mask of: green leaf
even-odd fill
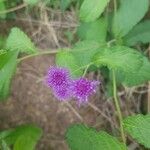
[[[81,124],[77,125],[74,125],[67,130],[66,137],[67,142],[71,150],[126,150],[126,147],[115,138],[111,136],[105,132],[101,131],[102,132],[98,132],[92,128],[90,128]]]
[[[9,146],[7,144],[3,139],[1,142],[1,150],[10,150]]]
[[[12,51],[19,51],[27,53],[35,53],[36,51],[36,49],[34,45],[31,41],[29,37],[22,31],[18,28],[14,27],[15,28],[12,28],[10,33],[6,42],[6,49]]]
[[[97,42],[93,41],[81,41],[83,42],[78,42],[73,48],[71,52],[75,58],[80,64],[81,66],[85,66],[90,64],[92,61],[93,56],[105,46],[105,44],[103,45]]]
[[[79,15],[81,20],[85,22],[90,22],[96,20],[102,13],[110,0],[84,0],[81,6],[80,11],[80,15]]]
[[[139,114],[139,115],[127,117],[124,121],[124,127],[125,129],[128,133],[129,134],[136,140],[137,140],[137,142],[143,145],[147,148],[150,148],[150,139],[149,141],[150,137],[150,114],[144,116],[144,115]]]
[[[119,9],[115,15],[113,25],[113,32],[116,38],[117,37],[122,37],[126,35],[139,21],[143,18],[145,14],[148,10],[149,6],[149,0],[121,0]]]
[[[32,6],[32,5],[36,5],[39,1],[40,0],[24,0],[24,2]]]
[[[70,71],[72,76],[74,77],[78,77],[82,75],[83,73],[83,67],[82,69],[78,62],[73,55],[74,54],[72,54],[68,51],[62,50],[64,51],[59,51],[61,52],[57,53],[56,58],[56,64],[59,66],[68,68]]]
[[[129,46],[131,46],[135,45],[140,42],[146,44],[144,43],[149,43],[150,41],[150,20],[147,20],[145,21],[141,23],[140,23],[133,28],[124,38],[124,43]]]
[[[5,14],[7,13],[2,13],[1,15],[1,11],[2,12],[6,10],[6,7],[4,1],[0,1],[0,16],[1,19],[5,19],[7,15]]]
[[[13,132],[12,132],[4,139],[5,141],[8,145],[13,145],[14,143],[14,150],[33,150],[37,142],[40,138],[42,134],[42,133],[41,129],[34,125],[24,125],[20,126],[14,129]]]
[[[106,48],[97,53],[94,57],[93,60],[97,66],[107,66],[110,70],[113,69],[117,71],[120,71],[124,73],[128,73],[133,74],[131,73],[136,73],[136,71],[140,68],[142,64],[142,60],[141,59],[142,55],[133,49],[127,47],[121,46],[113,46],[115,47]]]
[[[107,24],[105,19],[104,18],[100,18],[102,19],[99,19],[93,22],[85,23],[81,23],[77,30],[77,33],[80,39],[83,40],[91,40],[99,42],[104,42],[106,41],[107,29]]]
[[[0,49],[3,49],[6,42],[6,37],[4,35],[0,35]]]
[[[126,76],[123,82],[125,85],[130,86],[136,86],[144,83],[145,82],[146,82],[150,80],[150,62],[146,57],[142,56],[142,60],[143,62],[140,68],[134,73],[130,74],[131,73],[126,74]]]
[[[13,75],[13,74],[15,71],[17,63],[17,60],[18,52],[16,51],[5,52],[3,51],[0,56],[0,99],[2,100],[6,98],[8,96],[9,90],[11,79]]]
[[[72,0],[61,0],[60,6],[61,8],[61,10],[65,11],[69,6],[71,4]]]

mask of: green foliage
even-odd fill
[[[0,138],[1,141],[2,139],[5,143],[6,144],[10,146],[14,145],[13,148],[13,150],[34,150],[36,144],[40,137],[41,137],[42,133],[41,129],[33,125],[22,125],[24,126],[20,126],[14,129],[9,130],[7,131],[8,130],[1,132],[0,133],[0,137],[5,134],[6,135],[2,137],[4,138]]]
[[[4,35],[0,35],[0,49],[3,49],[5,45],[6,41],[6,37]]]
[[[77,77],[82,75],[83,71],[81,70],[84,68],[80,68],[79,64],[78,62],[72,54],[68,51],[62,50],[64,51],[60,51],[56,56],[56,62],[58,66],[65,67],[69,69],[73,77]]]
[[[72,0],[61,0],[60,6],[61,10],[65,11],[69,6],[71,4]]]
[[[18,28],[14,27],[15,28],[12,28],[10,33],[6,42],[6,49],[12,51],[17,51],[24,52],[29,54],[31,53],[35,53],[36,51],[36,49],[34,45],[31,41],[29,37],[22,31]]]
[[[99,19],[95,21],[87,23],[81,23],[77,30],[77,33],[80,39],[83,40],[91,40],[99,42],[104,42],[106,41],[107,29],[107,24],[106,19],[102,18],[100,19]]]
[[[102,132],[97,132],[95,129],[87,127],[87,126],[80,124],[78,125],[74,125],[67,130],[66,137],[67,142],[71,150],[126,150],[126,147],[115,138],[111,136],[105,132],[101,131]]]
[[[132,73],[138,70],[140,67],[142,63],[141,59],[141,55],[136,51],[130,48],[122,46],[116,46],[112,47],[103,49],[100,51],[95,55],[93,60],[96,65],[101,66],[107,66],[111,71],[111,69],[123,71],[125,73]]]
[[[83,41],[81,42],[76,43],[71,52],[74,56],[77,61],[78,61],[81,66],[85,66],[85,67],[92,62],[92,58],[96,52],[97,53],[100,49],[101,48],[105,46],[98,43],[99,42],[91,41]]]
[[[124,127],[127,132],[135,139],[137,140],[137,142],[141,143],[143,145],[147,148],[150,148],[150,139],[149,141],[150,137],[150,114],[146,115],[139,115],[127,117],[124,121]]]
[[[0,58],[0,99],[4,99],[8,96],[10,84],[12,76],[13,75],[16,68],[17,62],[18,51],[13,51],[7,52],[2,50],[2,51],[0,50],[1,51]]]
[[[34,6],[32,5],[36,5],[39,1],[40,0],[24,0],[24,2],[28,4]]]
[[[96,20],[102,13],[107,5],[109,1],[110,0],[84,0],[81,6],[80,11],[80,17],[81,21],[88,22],[90,22]]]
[[[117,37],[122,37],[126,35],[139,21],[143,18],[145,14],[148,10],[149,6],[149,0],[121,0],[120,5],[120,6],[114,17],[113,28],[113,32],[116,38]]]
[[[140,68],[134,73],[133,74],[129,73],[127,74],[125,79],[122,81],[125,85],[130,86],[135,86],[141,84],[150,80],[150,62],[147,58],[143,56],[142,59],[142,64]],[[124,76],[123,74],[122,76]]]
[[[133,49],[123,46],[113,46],[115,47],[107,48],[103,49],[96,54],[93,59],[93,63],[94,61],[97,66],[107,66],[110,70],[112,69],[116,70],[116,72],[117,76],[122,83],[128,86],[133,86],[138,85],[149,80],[150,80],[150,63],[148,59],[140,53]]]
[[[148,21],[145,21],[141,23],[140,23],[133,28],[124,38],[124,41],[126,45],[131,46],[135,45],[140,42],[143,43],[149,43],[150,41],[150,20],[146,20]]]
[[[0,145],[0,149],[3,150],[10,150],[9,146],[7,144],[4,140],[1,140]]]
[[[1,0],[0,3],[0,19],[5,19],[6,18],[6,14],[4,13],[1,14],[1,12],[5,11],[6,9],[6,7],[4,1]]]

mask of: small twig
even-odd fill
[[[113,123],[111,119],[98,108],[94,105],[92,103],[88,102],[88,105],[93,109],[99,113],[109,122],[114,125],[115,128],[117,128],[116,124],[114,122]]]
[[[65,103],[73,112],[77,117],[79,120],[83,122],[83,118],[82,117],[73,107],[70,103],[66,101]]]

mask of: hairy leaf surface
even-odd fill
[[[140,114],[140,115],[133,116],[127,117],[124,121],[124,127],[127,132],[135,139],[137,140],[137,142],[143,145],[147,148],[150,148],[150,139],[149,141],[150,137],[150,114],[146,115],[145,116]]]
[[[29,53],[35,53],[36,51],[36,49],[33,43],[29,37],[22,31],[18,28],[14,27],[15,28],[12,28],[10,33],[6,42],[6,49],[9,50],[14,51],[18,51],[27,53],[31,54]]]
[[[145,14],[148,10],[149,6],[149,0],[121,0],[119,9],[118,10],[114,17],[113,28],[113,32],[116,38],[117,37],[122,37],[126,35],[139,21],[143,18]]]
[[[141,23],[140,23],[133,28],[124,38],[124,41],[126,45],[131,46],[135,45],[140,42],[141,43],[145,43],[143,44],[148,43],[150,42],[150,20],[146,20],[148,21],[145,21]]]
[[[84,125],[80,124],[76,125],[74,125],[67,130],[66,137],[67,142],[71,150],[126,150],[126,146],[125,148],[124,144],[120,143],[117,139],[110,135],[105,132],[101,131],[102,132],[98,132],[92,128],[90,128]]]
[[[80,13],[80,19],[85,22],[90,22],[96,20],[102,13],[110,0],[84,0],[81,6]]]

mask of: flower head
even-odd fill
[[[84,103],[88,101],[88,97],[92,94],[96,92],[96,88],[99,83],[98,81],[91,81],[84,78],[81,78],[77,80],[74,80],[72,84],[71,89],[73,93],[73,97],[77,98],[77,99],[79,103],[79,105],[82,103]]]
[[[55,67],[51,67],[48,71],[47,75],[46,80],[48,86],[54,88],[60,87],[65,85],[69,83],[67,82],[71,82],[70,81],[69,71],[67,69],[63,68]]]
[[[70,75],[68,70],[64,68],[55,67],[51,67],[48,71],[46,79],[46,84],[50,87],[52,88],[54,94],[57,99],[63,101],[68,100],[72,97],[76,98],[78,102],[79,105],[88,101],[88,97],[92,94],[96,92],[96,88],[99,83],[98,81],[91,81],[87,79],[83,78],[81,78],[74,80],[70,78]]]
[[[67,69],[63,68],[55,67],[51,67],[48,71],[46,79],[46,84],[50,87],[51,87],[56,98],[58,98],[60,100],[67,100],[69,99],[71,94],[70,91],[70,87],[71,81],[70,77],[69,72]]]
[[[58,100],[63,101],[69,100],[71,96],[70,86],[69,85],[67,86],[67,85],[62,87],[58,88],[60,87],[53,89],[54,96],[58,99]]]

